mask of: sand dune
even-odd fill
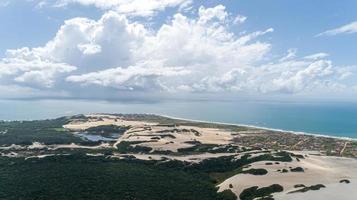
[[[267,165],[268,161],[263,161],[252,163],[248,169],[265,169],[269,172],[265,175],[238,174],[226,180],[218,185],[220,191],[228,189],[232,190],[238,197],[244,189],[255,186],[262,187],[266,187],[276,183],[284,187],[284,191],[273,195],[277,200],[312,199],[310,200],[327,199],[357,199],[357,190],[351,189],[356,186],[357,178],[357,160],[349,158],[327,156],[319,155],[321,152],[301,151],[290,152],[305,157],[297,159],[294,157],[292,162],[269,162],[272,164]],[[116,147],[120,142],[125,141],[131,142],[140,141],[140,146],[150,147],[154,150],[168,150],[176,153],[179,149],[194,146],[194,143],[187,143],[192,141],[204,144],[214,144],[218,145],[233,144],[233,138],[239,136],[250,135],[259,133],[245,132],[233,133],[227,130],[212,128],[204,128],[193,126],[160,126],[156,123],[152,123],[141,121],[126,120],[117,116],[105,115],[89,115],[90,119],[85,122],[73,122],[63,127],[73,130],[84,130],[88,128],[103,125],[114,125],[131,127],[123,135],[118,138],[116,142],[112,147]],[[177,156],[172,155],[122,154],[116,154],[111,157],[121,158],[130,155],[142,160],[153,160],[172,159],[193,162],[199,162],[205,159],[229,155],[234,155],[238,159],[247,153],[251,154],[250,159],[267,153],[263,150],[255,150],[248,152],[231,154],[229,153],[219,153],[215,154],[205,153],[193,155]],[[308,191],[304,193],[296,193],[290,194],[289,192],[297,190],[295,186],[300,184],[307,186],[322,184],[327,187],[316,191]],[[295,168],[302,168],[304,172],[291,172]],[[345,179],[352,181],[352,183],[339,183]],[[346,148],[347,144],[345,142],[342,151]],[[233,188],[228,187],[232,184]],[[71,147],[75,147],[72,143]],[[61,145],[65,148],[69,147]]]
[[[281,162],[276,165],[273,161],[273,165],[266,165],[267,162],[257,162],[252,164],[250,168],[262,168],[267,170],[268,174],[260,176],[248,174],[239,174],[228,179],[219,185],[220,191],[227,189],[231,183],[233,186],[232,191],[238,196],[245,189],[254,186],[265,187],[274,184],[279,184],[284,187],[284,192],[276,195],[281,199],[291,199],[290,197],[295,196],[299,197],[301,194],[286,194],[297,189],[293,187],[298,184],[302,184],[309,186],[319,184],[325,185],[328,189],[321,189],[321,193],[324,190],[332,192],[334,187],[335,189],[349,185],[339,183],[341,179],[346,179],[350,180],[357,179],[357,160],[348,158],[320,156],[310,155],[304,159],[300,159],[300,162],[295,160],[292,162]],[[302,167],[305,172],[291,172],[290,169],[297,167]],[[283,173],[276,170],[286,169],[290,172]],[[311,190],[302,196],[310,196]],[[351,194],[357,196],[357,191]],[[335,186],[329,190],[330,185]],[[299,152],[303,155],[304,155],[304,152]],[[300,199],[306,199],[305,197]]]

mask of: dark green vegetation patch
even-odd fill
[[[319,189],[324,188],[326,187],[322,184],[316,184],[318,185],[314,185],[307,187],[305,186],[301,189],[299,189],[294,191],[288,192],[291,193],[295,193],[304,192],[302,193],[312,190],[321,190]]]
[[[349,184],[350,182],[350,180],[346,179],[342,179],[344,180],[340,180],[340,183],[344,183]]]
[[[304,172],[304,169],[301,167],[296,167],[289,170],[292,172]]]
[[[254,186],[243,190],[239,197],[240,197],[241,200],[247,200],[260,199],[264,199],[271,198],[271,194],[277,192],[281,192],[283,191],[283,187],[281,185],[277,184],[274,184],[267,187],[265,187],[259,188],[258,186]]]
[[[257,169],[251,168],[253,169],[246,170],[241,173],[245,174],[258,175],[265,175],[269,172],[267,170],[262,168]]]
[[[99,135],[103,137],[108,137],[110,138],[114,136],[114,138],[116,138],[126,132],[130,127],[119,126],[113,125],[100,125],[102,126],[92,127],[91,127],[87,129],[86,130],[87,133],[93,135]]]
[[[121,153],[148,153],[153,150],[152,149],[152,148],[144,146],[141,146],[138,144],[146,142],[151,142],[149,141],[121,141],[117,146],[117,151]]]
[[[164,166],[155,166],[148,163],[133,160],[121,161],[110,160],[98,157],[89,157],[78,155],[64,156],[50,157],[28,161],[21,159],[12,159],[0,157],[0,199],[13,200],[24,199],[51,200],[82,199],[90,200],[95,199],[148,200],[161,200],[165,199],[176,200],[204,200],[231,200],[236,199],[235,195],[230,191],[225,191],[219,194],[207,175],[198,172],[194,173],[171,169]]]
[[[299,188],[304,187],[302,188],[307,187],[303,184],[298,184],[294,185],[294,188]]]
[[[12,144],[25,145],[30,145],[34,142],[38,142],[46,144],[61,144],[80,143],[84,141],[80,138],[75,136],[70,132],[62,127],[64,125],[68,122],[68,118],[63,117],[56,119],[50,120],[28,121],[20,121],[6,122],[4,121],[0,122],[0,131],[6,133],[0,135],[0,146],[7,146]]]
[[[196,143],[195,145],[191,147],[183,148],[178,149],[178,152],[183,153],[203,153],[207,152],[212,153],[233,153],[240,152],[240,151],[239,147],[231,145],[226,145],[208,144],[202,144],[197,142],[193,142]]]

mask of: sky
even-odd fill
[[[357,15],[355,11],[357,1],[353,0],[338,1],[326,0],[263,0],[204,0],[63,0],[0,0],[0,99],[68,99],[131,100],[184,99],[204,98],[209,99],[253,98],[318,99],[337,99],[357,101]]]

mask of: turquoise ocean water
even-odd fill
[[[357,138],[357,103],[297,103],[242,101],[169,101],[154,103],[134,103],[112,102],[56,100],[26,101],[2,101],[0,103],[0,120],[16,120],[39,119],[52,118],[67,115],[93,113],[151,113],[168,115],[175,117],[199,120],[243,124],[278,129],[328,135],[333,136]]]

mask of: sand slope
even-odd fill
[[[310,155],[304,159],[300,159],[299,163],[296,159],[292,162],[281,162],[278,164],[266,165],[267,162],[257,162],[252,164],[250,168],[263,168],[267,170],[269,174],[258,176],[259,175],[243,174],[238,174],[228,179],[219,185],[219,190],[222,191],[229,188],[229,184],[233,185],[232,191],[238,196],[245,189],[254,186],[265,187],[274,184],[279,184],[284,187],[284,192],[276,195],[278,199],[292,199],[293,197],[297,199],[315,199],[314,195],[319,196],[318,192],[321,193],[321,199],[333,199],[328,196],[328,194],[343,188],[348,191],[351,186],[349,184],[339,183],[340,180],[345,179],[352,181],[356,179],[357,181],[357,160],[349,158],[333,157]],[[292,194],[286,194],[297,189],[293,187],[298,184],[303,184],[307,186],[322,184],[327,187],[315,192],[309,191],[303,194],[298,193]],[[302,167],[305,172],[291,172],[289,168]],[[286,169],[290,172],[283,173],[277,171],[278,170]],[[351,195],[357,198],[357,190],[351,193]],[[334,198],[338,200],[342,198]],[[327,196],[324,195],[325,192]]]

